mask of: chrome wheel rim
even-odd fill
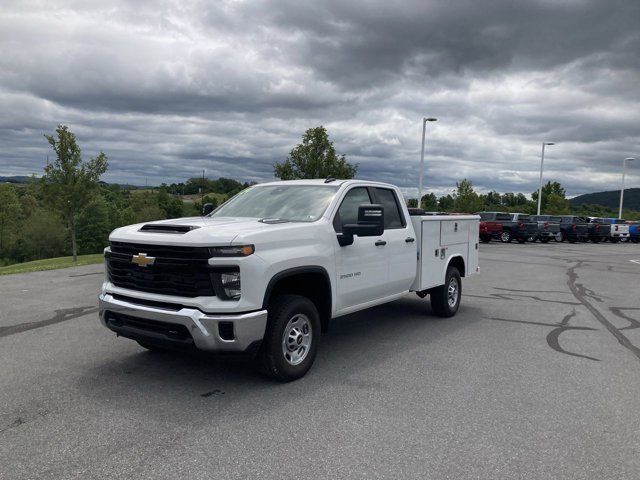
[[[288,322],[284,330],[282,340],[282,350],[285,360],[291,365],[297,365],[303,362],[308,354],[312,340],[312,329],[310,320],[305,314],[295,314]]]
[[[450,279],[448,286],[447,295],[448,304],[450,308],[454,308],[457,304],[459,293],[459,288],[457,279],[454,277]]]
[[[507,242],[510,236],[511,235],[507,232],[503,232],[501,235],[501,239],[503,242]]]

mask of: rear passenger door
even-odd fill
[[[388,278],[388,251],[386,244],[385,232],[380,236],[364,237],[354,236],[354,241],[352,245],[340,246],[336,240],[335,246],[336,274],[336,282],[338,297],[336,301],[338,312],[354,306],[377,300],[384,296]],[[333,224],[336,234],[341,234],[344,225],[357,223],[359,205],[373,203],[369,187],[354,187],[347,191],[341,202],[333,219]]]
[[[401,205],[401,200],[395,190],[381,187],[371,188],[374,198],[374,202],[383,205],[384,211],[386,246],[388,253],[388,278],[387,295],[397,294],[408,291],[416,276],[417,270],[417,246],[413,228],[409,226],[409,219],[405,217]]]

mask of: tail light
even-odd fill
[[[548,222],[545,222],[544,225],[544,230],[548,230],[549,224],[548,226]]]
[[[520,230],[524,230],[525,228],[525,224],[523,223],[519,223],[519,226]]]
[[[595,227],[595,229],[598,233],[600,229],[600,225],[596,224]]]
[[[576,224],[572,224],[572,230],[575,231],[577,230],[577,226]]]

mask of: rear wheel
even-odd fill
[[[431,305],[433,312],[440,317],[450,317],[456,314],[460,304],[462,292],[462,285],[460,273],[456,267],[449,266],[447,270],[444,285],[434,288],[430,293]]]
[[[297,295],[279,295],[269,304],[267,328],[258,358],[260,368],[266,375],[283,382],[288,382],[304,376],[311,367],[315,359],[320,332],[320,319],[315,304],[305,297]]]
[[[512,235],[510,231],[508,230],[504,230],[501,234],[500,239],[502,243],[510,243],[512,240]]]
[[[631,240],[633,243],[637,243],[640,242],[640,238],[634,237],[635,238],[631,238]]]
[[[613,243],[617,243],[621,240],[620,239],[616,237],[612,237],[611,239],[610,237],[610,242]]]
[[[491,240],[491,236],[489,235],[480,235],[480,240],[484,243],[489,243]]]

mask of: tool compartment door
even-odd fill
[[[415,290],[423,290],[437,286],[442,284],[444,276],[443,269],[444,261],[444,253],[439,242],[441,225],[442,221],[436,220],[426,220],[421,222],[421,246],[419,271],[419,287]]]
[[[469,236],[469,221],[461,220],[443,220],[441,223],[440,244],[445,246],[459,244],[468,242]]]

